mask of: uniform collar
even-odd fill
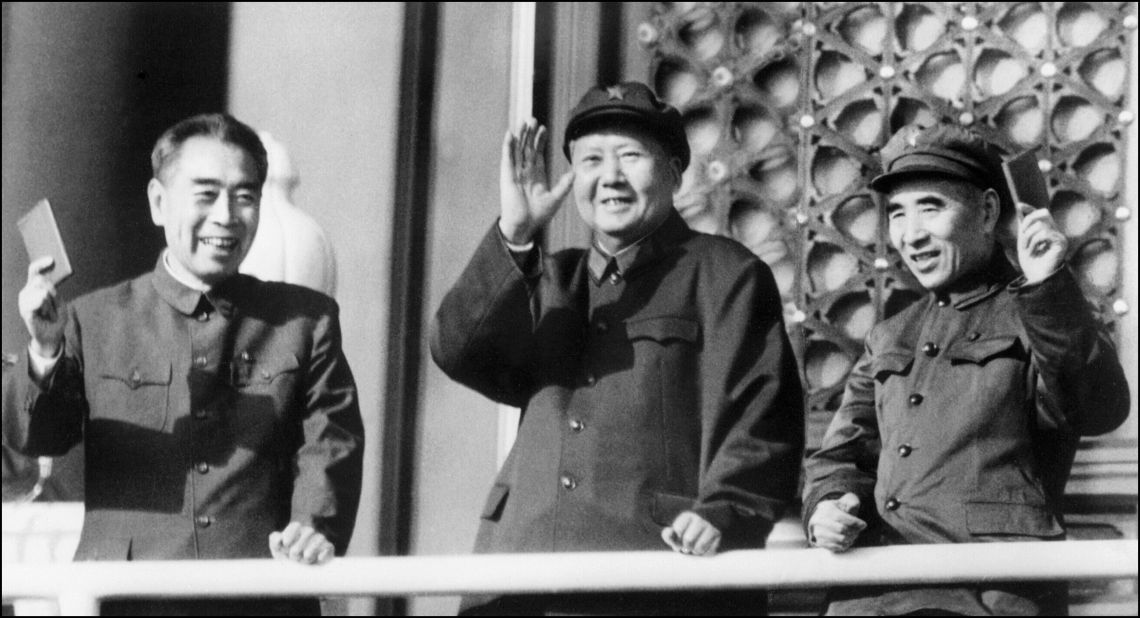
[[[992,296],[1005,287],[1019,275],[1016,269],[1012,266],[999,246],[995,245],[993,253],[987,265],[963,277],[954,287],[952,291],[934,293],[936,300],[942,305],[949,304],[958,309],[965,309],[978,303]]]
[[[174,275],[166,262],[166,251],[159,257],[153,273],[152,282],[160,297],[179,312],[188,315],[195,315],[204,311],[208,312],[216,310],[228,317],[234,312],[234,282],[241,277],[236,275],[207,290],[197,289]]]
[[[671,247],[679,243],[692,233],[676,210],[672,210],[658,228],[639,241],[613,255],[606,253],[595,241],[590,248],[587,261],[591,279],[595,285],[599,285],[608,277],[615,274],[620,278],[627,278],[636,270],[657,260]]]

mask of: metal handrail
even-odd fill
[[[1068,580],[1137,578],[1137,540],[920,545],[866,548],[839,554],[820,549],[733,550],[710,558],[696,558],[668,552],[629,552],[342,558],[317,567],[267,560],[125,562],[85,562],[45,565],[4,564],[2,576],[4,601],[23,598],[58,598],[64,614],[97,615],[100,600],[121,597],[360,596],[446,595],[478,593],[548,593],[757,588],[815,588],[842,585],[922,584],[1008,580]]]

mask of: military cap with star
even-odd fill
[[[887,193],[900,181],[913,178],[938,177],[964,180],[982,188],[993,188],[999,195],[1003,215],[1013,213],[1014,203],[1006,182],[1002,166],[1003,151],[974,132],[956,125],[940,124],[927,127],[912,124],[903,127],[896,132],[882,149],[883,172],[871,180],[870,188],[881,193]]]
[[[624,82],[610,86],[596,86],[588,90],[573,110],[565,131],[563,149],[565,155],[570,159],[570,143],[577,138],[602,128],[633,127],[644,129],[660,141],[667,151],[680,159],[683,171],[690,162],[690,150],[682,118],[677,109],[659,100],[648,86],[639,82]]]

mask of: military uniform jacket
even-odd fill
[[[363,431],[354,382],[342,352],[336,301],[302,287],[236,275],[204,295],[177,282],[160,261],[153,273],[81,297],[68,306],[65,349],[43,389],[29,378],[25,351],[18,382],[20,408],[5,433],[11,445],[30,455],[60,455],[84,439],[86,456],[86,512],[76,559],[207,559],[269,557],[267,536],[292,520],[312,525],[344,553],[353,528],[361,483]]]
[[[784,328],[778,293],[769,269],[736,242],[691,231],[674,212],[638,249],[635,257],[624,269],[591,274],[587,250],[570,249],[533,262],[525,274],[502,243],[496,225],[489,231],[457,284],[443,300],[432,329],[432,354],[450,376],[494,400],[523,408],[517,440],[486,501],[476,548],[480,552],[667,550],[659,530],[689,508],[722,530],[725,547],[759,547],[795,491],[803,433],[801,386]]]
[[[1127,385],[1114,348],[1100,332],[1071,273],[1065,267],[1036,285],[1024,285],[999,251],[988,269],[971,279],[962,293],[929,296],[873,328],[866,340],[866,351],[849,377],[843,401],[825,436],[821,449],[807,460],[804,505],[805,526],[819,501],[853,491],[862,500],[859,516],[870,524],[855,545],[950,543],[1058,539],[1064,537],[1061,502],[1079,436],[1104,433],[1123,423],[1129,408]],[[968,614],[1066,611],[1063,585],[956,587],[891,590],[865,589],[837,593],[833,613],[903,613],[921,608],[940,608]]]

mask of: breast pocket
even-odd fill
[[[659,393],[670,408],[680,406],[688,410],[693,409],[695,393],[694,385],[698,374],[696,349],[700,339],[700,325],[697,321],[683,317],[662,316],[632,320],[626,323],[626,332],[634,353],[632,376],[641,382],[636,385],[639,398]]]
[[[103,418],[130,424],[153,430],[161,430],[166,422],[169,404],[169,391],[172,373],[171,364],[168,359],[132,359],[106,365],[99,374],[99,380],[96,388],[95,405],[90,406],[92,419]]]
[[[679,316],[658,316],[627,321],[625,326],[633,357],[631,367],[623,373],[625,377],[612,396],[614,402],[621,402],[622,428],[626,431],[636,431],[641,437],[637,448],[663,468],[678,447],[672,436],[686,436],[695,441],[700,434],[699,419],[700,372],[699,364],[700,324],[695,320]],[[628,440],[629,434],[618,432],[612,438]]]
[[[905,350],[891,350],[876,355],[872,362],[872,375],[878,383],[884,384],[893,376],[905,376],[909,373],[914,361],[913,353]]]
[[[664,316],[631,320],[626,323],[627,334],[630,341],[646,340],[656,342],[663,345],[682,342],[697,343],[700,332],[699,323],[689,318]]]
[[[984,365],[996,359],[1010,358],[1020,360],[1027,355],[1017,336],[1013,335],[998,335],[975,341],[958,341],[951,345],[947,352],[952,364],[967,364]]]
[[[292,378],[300,366],[297,357],[291,353],[260,355],[256,357],[244,354],[234,359],[231,363],[230,380],[233,387],[243,391],[271,389],[278,390],[281,386],[280,381]]]

